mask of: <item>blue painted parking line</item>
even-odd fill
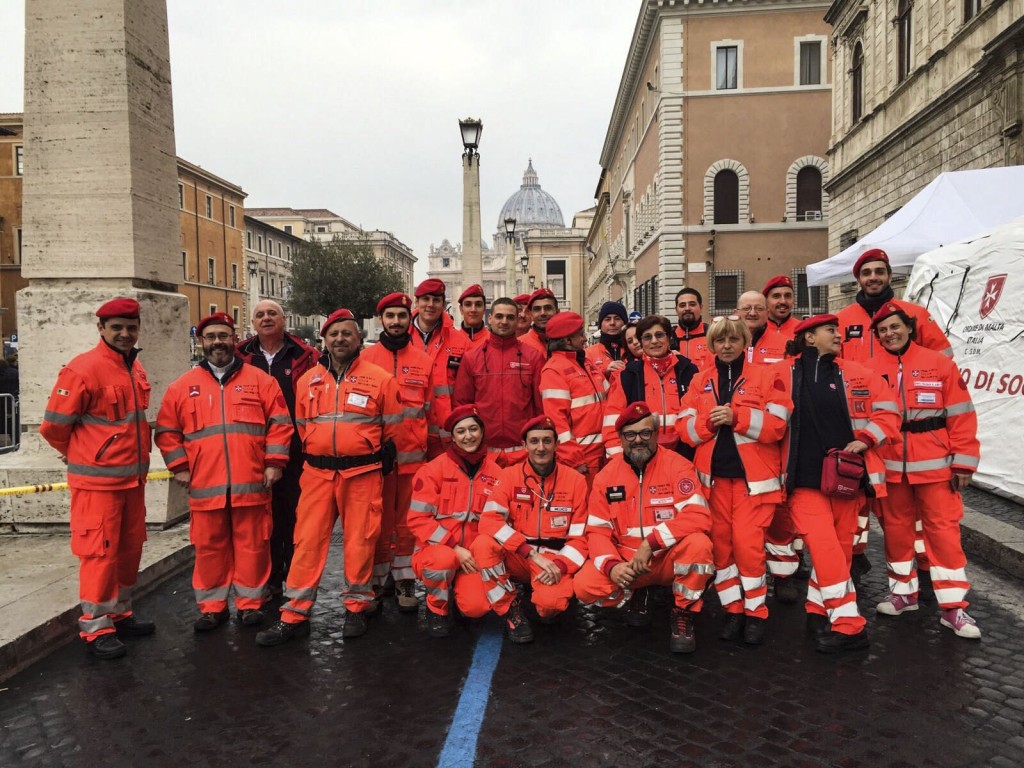
[[[479,734],[487,704],[493,675],[499,659],[503,638],[502,630],[493,627],[486,627],[477,642],[472,660],[452,721],[446,741],[438,759],[437,768],[472,768]]]

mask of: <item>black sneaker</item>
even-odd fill
[[[310,633],[310,623],[307,619],[297,623],[288,623],[278,620],[274,625],[257,633],[255,640],[258,646],[267,647],[280,645],[290,640],[294,637],[307,637]]]
[[[719,637],[723,641],[737,641],[742,637],[745,623],[745,615],[742,613],[729,613]]]
[[[670,619],[671,627],[670,650],[675,653],[692,653],[696,650],[695,629],[695,623],[696,613],[673,605]]]
[[[630,598],[627,605],[626,624],[632,627],[648,627],[652,622],[651,597],[649,588],[642,588],[635,591]]]
[[[439,638],[449,636],[451,631],[449,616],[436,613],[428,609],[427,612],[427,618],[428,632],[431,637]]]
[[[514,644],[527,644],[533,642],[534,636],[532,628],[523,611],[521,600],[518,596],[511,603],[508,610],[503,617],[506,625],[506,631],[510,640]]]
[[[265,615],[263,611],[259,609],[244,609],[238,612],[238,616],[239,620],[244,626],[253,627],[262,625],[265,619]]]
[[[114,625],[116,633],[119,637],[140,637],[154,635],[156,627],[153,621],[139,619],[133,614],[124,619],[115,622]]]
[[[366,615],[362,612],[350,612],[346,613],[343,625],[342,634],[343,638],[353,638],[361,636],[367,632],[367,620]]]
[[[823,653],[835,653],[851,651],[865,650],[869,649],[869,641],[866,629],[862,629],[859,633],[852,635],[831,631],[819,636],[816,640],[816,649]]]
[[[813,636],[818,637],[830,632],[830,623],[827,616],[815,613],[808,613],[806,619],[806,625],[807,633]]]
[[[226,622],[229,617],[229,610],[226,608],[220,612],[203,612],[194,624],[194,631],[198,633],[214,630]]]
[[[850,572],[850,577],[855,585],[859,585],[860,579],[872,570],[872,564],[866,554],[862,554],[853,555]]]
[[[99,636],[87,644],[90,652],[99,659],[110,660],[122,657],[126,655],[127,649],[124,643],[119,639],[115,633],[107,633]]]
[[[743,634],[744,643],[748,645],[760,645],[764,642],[766,631],[766,620],[758,617],[747,617],[747,619]]]
[[[800,593],[793,577],[785,577],[773,576],[774,591],[774,595],[777,600],[784,604],[796,604],[800,599]]]

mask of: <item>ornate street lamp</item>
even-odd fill
[[[516,219],[509,217],[504,220],[507,246],[506,253],[506,287],[505,294],[510,297],[516,293],[515,278],[515,237]]]

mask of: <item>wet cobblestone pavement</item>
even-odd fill
[[[977,488],[968,487],[963,493],[964,503],[968,507],[1000,521],[1011,525],[1019,529],[1024,529],[1024,506],[1015,502]]]
[[[1024,760],[1024,584],[982,564],[972,564],[972,612],[984,632],[981,642],[961,640],[939,626],[934,606],[898,618],[876,617],[872,606],[885,594],[878,536],[870,547],[875,569],[866,577],[859,604],[869,619],[871,652],[838,657],[819,655],[805,633],[802,608],[769,603],[772,613],[766,645],[756,649],[717,640],[722,613],[712,597],[698,624],[698,651],[690,657],[670,655],[666,612],[656,613],[654,627],[631,630],[616,613],[575,609],[557,625],[535,625],[537,640],[532,646],[502,645],[479,735],[475,766],[614,766],[1022,766]],[[459,623],[446,641],[427,637],[424,617],[399,614],[391,601],[363,638],[341,641],[337,554],[333,551],[310,638],[267,650],[254,646],[255,631],[233,622],[208,635],[193,634],[194,607],[188,573],[175,577],[137,605],[140,615],[158,621],[157,636],[131,641],[129,657],[113,662],[96,661],[77,641],[9,680],[0,695],[0,766],[418,766],[436,766],[479,635],[498,631],[496,619]]]

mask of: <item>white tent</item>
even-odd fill
[[[978,412],[982,459],[975,478],[980,485],[1015,500],[1024,501],[1024,476],[1019,446],[1024,425],[1024,304],[1020,299],[1024,294],[1024,216],[980,235],[920,255],[914,266],[905,297],[927,307],[949,338],[964,381]]]
[[[886,251],[894,268],[912,266],[919,255],[938,247],[974,236],[1024,214],[1024,166],[1007,167],[942,173],[875,230],[837,255],[807,266],[808,284],[813,286],[852,281],[852,269],[858,257],[870,248],[880,248]]]

